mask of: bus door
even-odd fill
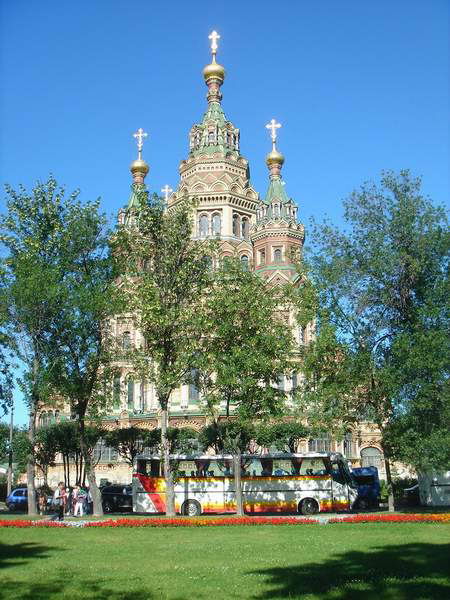
[[[343,464],[338,460],[333,460],[330,465],[331,469],[332,483],[332,500],[333,510],[337,511],[342,510],[347,510],[350,506],[348,483]]]

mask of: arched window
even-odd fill
[[[243,217],[241,223],[241,237],[245,239],[248,239],[249,231],[249,222],[247,218],[245,217]]]
[[[208,235],[209,225],[209,220],[207,215],[203,214],[199,216],[199,236],[201,237],[205,237]]]
[[[361,463],[363,467],[373,466],[379,468],[377,469],[382,469],[383,465],[383,456],[380,450],[374,447],[368,447],[361,450]]]
[[[127,383],[127,397],[128,409],[131,409],[130,410],[134,408],[134,382],[133,378],[129,377]]]
[[[274,217],[278,217],[280,213],[279,209],[279,205],[277,204],[276,203],[273,207],[273,213]]]
[[[120,406],[120,397],[121,387],[120,376],[115,376],[113,382],[113,407],[115,408],[119,408]]]
[[[214,131],[209,131],[208,136],[208,142],[210,143],[214,143],[215,141],[215,135]]]
[[[55,410],[55,422],[59,423],[60,421],[60,412],[59,410]]]
[[[265,249],[261,249],[258,254],[259,256],[259,265],[264,265],[266,262],[266,258]]]
[[[355,453],[355,445],[353,441],[353,437],[351,432],[347,432],[344,437],[343,444],[343,453],[345,457],[350,458],[354,457]]]
[[[281,262],[282,258],[282,251],[280,248],[276,248],[275,250],[274,248],[274,262]]]
[[[131,333],[128,331],[127,331],[122,334],[122,349],[126,350],[131,348]]]
[[[39,418],[39,427],[45,427],[46,423],[46,415],[45,411],[43,412],[41,412]]]
[[[188,388],[188,402],[194,402],[198,401],[199,397],[199,390],[198,386],[199,370],[194,368],[190,372],[190,382]]]
[[[243,270],[248,271],[249,269],[249,257],[246,255],[242,255],[240,259]]]
[[[240,231],[240,219],[239,215],[235,214],[233,216],[233,234],[235,237],[239,237]]]
[[[217,213],[214,213],[212,217],[212,230],[213,234],[218,235],[220,235],[221,231],[221,215]]]
[[[213,262],[211,257],[207,255],[206,255],[204,256],[203,257],[203,261],[208,271],[212,271],[213,267]]]

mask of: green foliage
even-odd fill
[[[176,428],[170,427],[167,431],[167,435],[170,445],[170,454],[190,454],[198,451],[198,432],[191,428]]]
[[[74,410],[83,409],[94,392],[100,365],[106,351],[104,321],[115,310],[109,293],[113,280],[112,264],[108,254],[108,235],[105,216],[99,213],[99,201],[83,203],[78,199],[78,191],[66,197],[64,188],[59,187],[54,178],[50,177],[46,183],[38,183],[31,193],[21,186],[18,191],[6,186],[8,214],[0,219],[1,239],[9,254],[3,261],[3,300],[8,306],[7,317],[15,342],[13,349],[27,367],[22,385],[28,399],[39,396],[39,402],[45,402],[57,391],[72,401]]]
[[[13,455],[13,461],[15,465],[16,471],[16,475],[23,473],[26,469],[27,462],[30,451],[30,443],[28,437],[27,430],[19,428],[14,431],[12,447]]]
[[[121,229],[115,240],[115,255],[122,275],[121,284],[116,290],[126,310],[135,316],[136,324],[145,339],[145,348],[136,348],[132,356],[136,369],[145,379],[154,383],[158,399],[163,409],[167,407],[170,392],[177,387],[195,363],[195,357],[199,350],[199,337],[200,331],[198,315],[205,288],[210,284],[211,276],[205,256],[209,256],[213,250],[210,242],[191,244],[191,210],[186,201],[165,212],[162,204],[155,201],[148,204],[145,193],[140,196],[141,205],[130,225]]]
[[[290,305],[289,285],[268,287],[264,280],[254,273],[243,270],[239,260],[228,258],[214,273],[214,282],[202,307],[202,350],[198,356],[196,365],[200,372],[199,383],[206,406],[213,415],[223,402],[228,416],[231,410],[244,419],[265,417],[282,412],[285,393],[274,385],[280,375],[291,370],[290,355],[293,348],[292,333],[285,319]]]
[[[224,421],[214,422],[204,427],[199,434],[199,442],[205,452],[209,449],[213,449],[217,454],[228,453],[234,454],[238,451],[242,453],[250,452],[252,441],[255,437],[255,428],[253,424],[247,421],[236,420]]]
[[[138,454],[142,454],[145,448],[154,448],[158,446],[160,442],[160,431],[159,434],[159,440],[155,430],[148,430],[136,427],[130,427],[126,428],[121,428],[110,431],[105,435],[105,441],[107,445],[115,449],[121,457],[125,459],[133,467],[135,459]]]
[[[13,432],[12,450],[13,454],[13,461],[15,465],[16,474],[20,474],[25,471],[26,467],[27,457],[30,450],[30,446],[26,431],[20,428],[14,427]],[[0,423],[0,462],[7,463],[9,458],[10,445],[9,440],[9,425],[5,423]]]
[[[310,433],[310,429],[300,422],[292,421],[266,424],[261,424],[256,430],[255,440],[258,445],[264,448],[268,448],[275,447],[275,449],[282,452],[293,453],[297,452],[299,443],[303,439],[307,438]]]
[[[384,452],[419,469],[445,465],[450,461],[448,422],[448,268],[449,232],[444,209],[434,206],[421,194],[419,181],[403,170],[398,176],[389,171],[383,174],[380,187],[368,183],[352,194],[344,203],[347,226],[343,231],[327,223],[315,227],[317,250],[310,260],[312,274],[320,299],[317,341],[310,346],[305,361],[305,386],[307,402],[328,425],[333,422],[338,429],[346,424],[341,422],[367,418],[373,419],[382,431]]]
[[[33,438],[34,417],[41,405],[52,401],[57,394],[70,401],[72,411],[78,419],[81,446],[93,490],[94,504],[100,506],[99,494],[95,491],[95,478],[90,467],[89,442],[84,426],[85,415],[96,416],[105,409],[109,396],[108,384],[111,379],[108,369],[110,354],[107,318],[115,312],[116,307],[110,291],[115,278],[109,253],[109,234],[106,228],[106,216],[99,213],[99,201],[83,203],[78,199],[78,191],[66,197],[64,188],[60,188],[54,178],[50,177],[46,183],[38,183],[31,193],[21,186],[18,191],[6,186],[8,214],[0,219],[0,237],[8,253],[2,264],[2,300],[7,307],[7,319],[14,343],[12,349],[24,366],[24,376],[21,382],[22,389],[30,407],[31,422],[30,437]]]

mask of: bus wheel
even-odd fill
[[[301,514],[306,516],[315,514],[319,511],[319,507],[315,499],[309,498],[305,498],[300,502],[299,507],[299,511]]]
[[[185,501],[182,507],[182,513],[185,515],[192,517],[201,515],[201,507],[199,503],[195,500],[189,500]]]

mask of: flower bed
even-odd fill
[[[438,514],[382,514],[352,515],[330,518],[310,519],[295,517],[258,517],[246,516],[242,517],[188,518],[179,517],[171,518],[132,518],[110,519],[95,521],[65,521],[61,522],[45,520],[0,520],[0,527],[12,527],[19,528],[42,527],[56,528],[67,527],[191,527],[254,525],[305,525],[349,523],[377,523],[388,522],[392,523],[415,522],[429,522],[450,523],[450,513],[442,513]]]
[[[337,518],[333,518],[329,519],[328,523],[359,523],[382,522],[445,522],[450,523],[450,513],[439,513],[437,514],[378,514],[356,515],[350,515]]]

